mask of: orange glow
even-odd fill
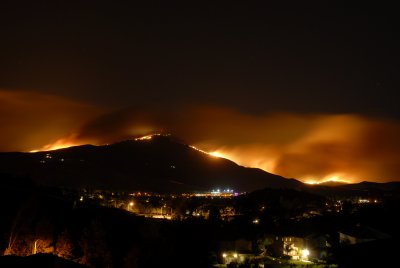
[[[277,160],[276,158],[276,154],[272,148],[267,148],[255,145],[253,146],[247,146],[231,148],[226,147],[217,147],[217,148],[201,144],[197,146],[206,148],[210,147],[210,153],[200,149],[194,146],[189,146],[192,148],[202,152],[213,156],[227,159],[236,163],[243,166],[250,167],[259,168],[264,170],[268,172],[274,172],[275,164]]]
[[[246,167],[259,168],[271,173],[313,184],[324,182],[353,183],[365,180],[375,181],[378,176],[380,181],[389,181],[396,176],[398,161],[396,151],[400,143],[395,139],[400,131],[400,125],[392,121],[379,121],[379,118],[369,118],[353,114],[333,115],[309,115],[273,114],[257,117],[253,117],[228,111],[220,116],[216,113],[196,129],[196,133],[201,133],[202,128],[210,131],[193,141],[196,147],[208,152],[216,152],[226,158]]]
[[[304,183],[313,185],[322,183],[314,180],[308,180],[304,182]]]
[[[153,133],[155,134],[151,134],[139,137],[134,139],[136,141],[140,141],[151,140],[153,137],[158,136],[169,136],[169,134],[167,134]]]
[[[190,145],[189,147],[190,147],[195,150],[200,152],[211,156],[220,158],[224,158],[228,159],[229,158],[224,154],[219,151],[208,152],[200,149],[194,146]]]
[[[216,157],[223,158],[227,158],[225,155],[220,152],[216,151],[208,153],[210,155]]]
[[[303,182],[311,185],[325,183],[329,182],[346,183],[351,183],[351,181],[343,179],[337,175],[330,175],[325,178],[321,180],[308,180],[308,179]]]
[[[0,151],[22,151],[41,150],[48,143],[53,143],[59,139],[65,137],[70,133],[75,133],[79,136],[82,127],[89,121],[105,112],[105,108],[96,107],[91,104],[68,98],[44,93],[25,90],[6,90],[0,88],[0,120],[2,127],[0,143]]]
[[[279,153],[273,147],[267,148],[256,145],[246,145],[248,146],[236,147],[234,148],[222,147],[209,153],[198,148],[199,147],[191,146],[191,147],[197,150],[210,155],[227,159],[235,162],[243,166],[258,168],[271,173],[282,175],[277,165],[279,161]],[[330,173],[326,175],[319,176],[319,174],[309,175],[303,175],[294,177],[307,184],[317,184],[329,182],[346,183],[353,183],[358,179],[349,172],[342,172],[338,170],[337,172]],[[208,148],[207,144],[198,146]]]
[[[107,144],[136,137],[136,140],[146,142],[161,134],[153,134],[140,137],[139,134],[147,135],[157,129],[157,133],[168,131],[194,145],[190,147],[211,157],[221,157],[246,167],[259,168],[271,173],[313,184],[328,182],[355,183],[362,181],[391,181],[398,177],[399,168],[399,148],[400,122],[351,114],[313,114],[301,115],[278,113],[255,116],[224,109],[207,108],[187,110],[189,121],[184,117],[162,118],[150,115],[141,121],[136,115],[136,111],[128,112],[128,116],[118,112],[92,121],[78,129],[72,129],[66,133],[77,133],[73,137],[57,140],[52,138],[53,143],[43,146],[44,142],[24,149],[53,150],[81,144],[91,143],[96,145]],[[46,140],[40,135],[36,134],[37,140]],[[48,135],[54,137],[53,131]],[[192,124],[193,120],[198,124]]]
[[[200,149],[194,146],[190,145],[189,147],[190,147],[195,150],[205,154],[210,154],[208,153],[207,152]]]
[[[40,151],[49,151],[61,149],[70,147],[77,146],[82,144],[82,142],[78,142],[73,139],[75,138],[69,137],[67,138],[63,138],[59,139],[53,143],[48,144],[44,146],[39,149],[35,150],[31,150],[32,153]]]
[[[144,136],[137,138],[133,139],[136,141],[151,140],[153,137],[153,135],[146,135],[148,136]]]

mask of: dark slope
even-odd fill
[[[11,267],[15,268],[30,267],[54,268],[84,268],[88,266],[81,265],[75,262],[61,258],[51,254],[36,254],[25,257],[17,256],[4,256],[0,257],[0,267]]]
[[[208,190],[217,188],[224,189],[229,188],[241,191],[251,191],[267,187],[274,188],[298,188],[303,184],[296,180],[284,178],[258,169],[242,167],[229,160],[212,156],[194,149],[187,145],[176,141],[171,136],[154,136],[149,140],[132,140],[104,146],[98,146],[86,145],[46,152],[28,153],[0,153],[0,172],[29,177],[40,184],[70,187],[84,187],[129,190],[174,191]]]
[[[329,196],[336,195],[346,197],[364,196],[368,196],[368,195],[377,197],[382,196],[394,195],[398,196],[400,192],[400,182],[390,182],[384,183],[368,182],[364,181],[359,183],[349,184],[340,184],[335,186],[322,184],[320,185],[303,185],[303,189],[311,193]]]

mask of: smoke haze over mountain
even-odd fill
[[[175,107],[170,109],[150,107],[151,109],[140,106],[122,109],[112,109],[57,96],[26,91],[13,92],[2,90],[0,95],[1,109],[0,121],[7,126],[1,133],[2,138],[0,145],[1,151],[27,151],[41,149],[49,149],[89,143],[94,144],[105,144],[153,133],[170,133],[187,143],[209,152],[215,152],[242,165],[261,168],[267,171],[287,177],[299,178],[303,181],[319,181],[334,178],[354,182],[365,180],[378,181],[393,181],[399,178],[400,173],[398,152],[400,148],[400,125],[393,120],[354,114],[313,114],[269,113],[262,115],[247,114],[225,107],[198,105]]]

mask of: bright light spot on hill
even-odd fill
[[[210,155],[216,157],[222,158],[226,158],[224,155],[217,151],[212,152],[208,153]]]
[[[305,183],[313,185],[318,184],[331,182],[338,183],[350,183],[350,181],[345,179],[343,179],[338,175],[330,175],[325,178],[321,180],[316,180],[312,179],[303,181],[305,182]]]

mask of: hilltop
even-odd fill
[[[198,191],[214,189],[233,189],[237,191],[252,191],[264,188],[299,188],[303,183],[293,179],[289,179],[266,172],[260,169],[243,167],[227,159],[213,156],[194,147],[186,144],[169,135],[153,135],[103,146],[85,145],[56,150],[31,153],[14,152],[10,153],[0,153],[0,172],[10,174],[29,177],[39,184],[52,186],[97,188],[123,190],[143,190],[169,192]]]

